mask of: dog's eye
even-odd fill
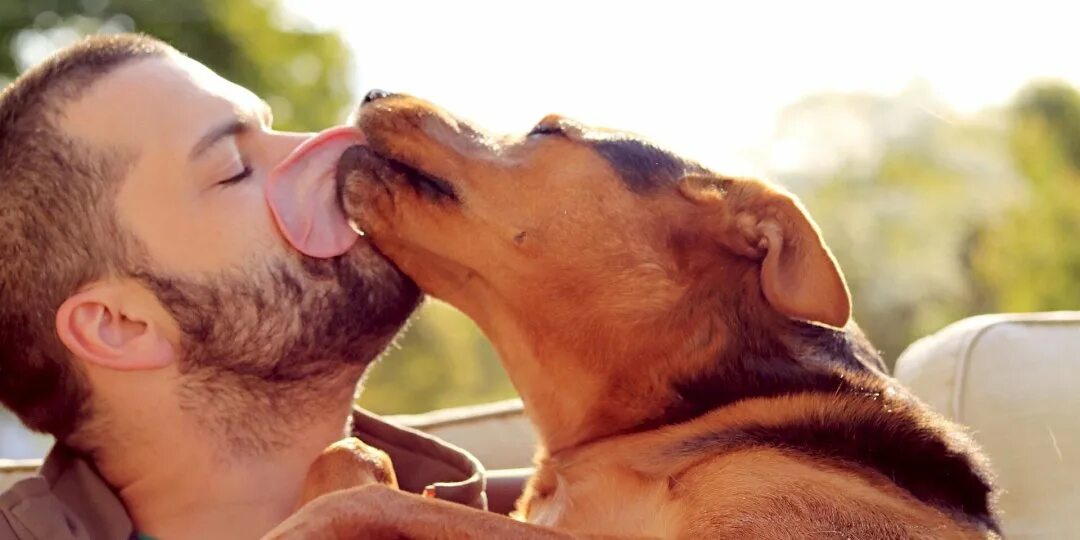
[[[528,136],[541,135],[565,135],[565,133],[560,125],[556,124],[539,124],[532,129],[528,134]]]

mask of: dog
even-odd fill
[[[338,166],[339,195],[347,216],[384,254],[430,294],[455,306],[475,320],[495,346],[540,438],[535,470],[512,520],[371,485],[320,497],[302,513],[334,538],[499,538],[998,538],[1000,534],[989,463],[961,428],[934,414],[887,375],[881,358],[852,320],[849,292],[840,269],[811,218],[794,196],[764,181],[720,175],[631,134],[590,127],[556,115],[546,117],[525,136],[492,136],[434,105],[406,95],[370,93],[355,117],[369,144],[347,149]]]
[[[393,489],[398,489],[397,479],[390,457],[383,451],[366,444],[356,437],[349,437],[331,445],[322,452],[309,467],[297,506],[299,508],[321,495],[331,492],[374,484],[381,484]]]

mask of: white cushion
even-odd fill
[[[1003,492],[1000,502],[1006,538],[1080,538],[1080,312],[1056,312],[1052,313],[979,316],[961,321],[912,344],[898,359],[893,375],[924,401],[944,415],[967,426],[989,456]]]

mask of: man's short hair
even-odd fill
[[[133,34],[90,37],[61,51],[17,78],[0,95],[0,402],[14,412],[30,429],[50,433],[63,442],[73,435],[87,417],[89,390],[85,377],[57,336],[54,317],[59,306],[82,286],[113,271],[122,250],[114,209],[115,192],[131,158],[68,135],[58,125],[65,105],[76,99],[100,78],[130,60],[164,55],[172,48],[156,39]]]

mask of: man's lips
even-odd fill
[[[349,225],[339,203],[334,175],[339,158],[350,147],[367,143],[364,135],[358,128],[343,126],[325,130],[297,147],[288,157],[271,172],[265,187],[265,195],[279,229],[289,244],[299,251],[311,257],[330,258],[346,253],[360,238]]]

